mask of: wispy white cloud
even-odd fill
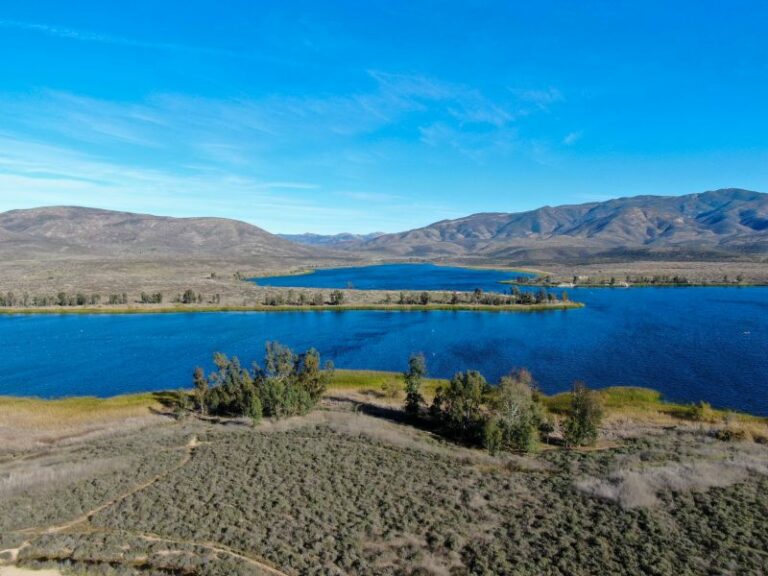
[[[530,104],[541,110],[546,111],[552,105],[564,101],[562,93],[556,88],[550,87],[545,89],[529,89],[511,88],[510,91],[514,96],[522,102]]]
[[[448,206],[415,201],[399,195],[371,192],[329,192],[318,184],[298,181],[268,181],[222,172],[201,170],[190,174],[182,174],[102,161],[91,156],[45,144],[23,141],[0,135],[0,211],[46,205],[77,205],[178,216],[217,216],[245,220],[274,232],[300,232],[309,230],[322,233],[339,232],[342,228],[361,233],[380,228],[397,231],[423,224],[419,215],[438,215],[445,217],[455,214]],[[327,202],[330,193],[349,199],[342,203]],[[380,210],[370,211],[369,204],[379,202]]]
[[[138,206],[157,209],[169,214],[214,214],[230,216],[241,213],[245,219],[268,221],[280,214],[307,214],[338,213],[304,196],[296,197],[285,193],[286,190],[314,191],[319,187],[313,183],[281,181],[264,181],[232,174],[226,175],[200,173],[187,175],[96,160],[89,156],[52,146],[22,141],[0,136],[0,209],[55,203],[80,204],[123,209]]]
[[[141,48],[198,53],[234,57],[249,57],[250,55],[224,49],[188,45],[175,43],[159,42],[144,40],[69,28],[42,23],[17,21],[17,20],[0,19],[0,27],[15,29],[38,33],[57,38],[86,42],[93,42]]]
[[[270,229],[295,230],[289,219],[310,221],[318,230],[331,228],[331,220],[355,219],[362,228],[364,221],[400,221],[402,230],[414,209],[403,203],[402,190],[379,189],[371,175],[388,173],[406,158],[412,163],[414,155],[456,155],[481,165],[494,158],[526,149],[517,126],[527,115],[521,113],[519,99],[496,100],[471,87],[417,75],[391,74],[371,70],[367,90],[354,93],[307,97],[273,95],[264,98],[220,99],[177,94],[154,94],[140,101],[120,102],[49,90],[28,94],[0,94],[0,208],[39,203],[78,203],[125,209],[142,206],[162,212],[194,211],[199,214],[238,215]],[[382,207],[375,215],[366,210],[371,201]],[[444,205],[436,208],[441,217],[449,216]],[[327,202],[329,194],[337,197],[336,202]]]
[[[517,128],[510,126],[491,131],[477,132],[466,131],[442,122],[438,122],[420,127],[420,141],[427,146],[438,148],[446,146],[458,152],[464,157],[479,163],[483,163],[492,155],[506,154],[523,147],[523,142],[519,140]]]
[[[583,135],[583,131],[574,131],[568,133],[563,139],[562,141],[564,145],[569,146],[573,145],[581,139]]]
[[[13,133],[31,133],[46,140],[60,138],[73,145],[81,144],[99,148],[99,154],[143,155],[154,162],[172,158],[175,164],[186,166],[204,164],[227,166],[233,170],[256,169],[301,154],[306,166],[320,161],[332,149],[337,165],[342,155],[354,163],[372,164],[381,160],[371,142],[381,131],[397,128],[395,138],[403,142],[420,142],[431,147],[443,146],[470,158],[480,159],[490,151],[511,151],[518,136],[516,121],[529,112],[513,109],[514,102],[497,102],[486,97],[476,89],[415,75],[397,75],[373,71],[368,74],[375,84],[371,90],[353,94],[322,97],[290,97],[272,96],[259,99],[214,99],[175,94],[153,95],[140,102],[108,101],[46,89],[33,94],[0,95],[0,124]],[[386,132],[386,138],[393,139],[392,132]],[[366,138],[365,146],[361,145],[360,138]]]
[[[215,99],[176,94],[155,94],[141,102],[106,101],[58,91],[44,90],[34,94],[0,96],[0,119],[5,127],[30,128],[85,142],[114,145],[122,144],[140,147],[184,149],[194,157],[235,164],[252,163],[256,154],[285,147],[331,146],[392,127],[399,127],[398,138],[424,139],[424,132],[431,132],[430,144],[435,145],[438,131],[468,135],[466,146],[485,141],[496,141],[521,119],[532,112],[525,106],[533,102],[541,110],[561,99],[556,89],[518,91],[516,96],[506,101],[491,99],[472,87],[444,82],[429,77],[369,71],[374,87],[366,92],[318,97],[272,96],[258,99]]]
[[[401,199],[404,197],[394,194],[359,191],[341,191],[336,193],[346,198],[368,202],[388,202]]]

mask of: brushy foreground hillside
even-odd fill
[[[695,426],[655,427],[634,435],[608,431],[600,450],[578,451],[545,448],[535,455],[499,457],[445,443],[423,431],[357,410],[354,403],[332,396],[321,411],[276,423],[215,422],[189,418],[178,422],[163,416],[97,435],[0,446],[0,560],[21,566],[57,568],[66,574],[312,575],[590,574],[763,574],[768,558],[768,445],[750,441],[723,442]]]

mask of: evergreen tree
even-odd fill
[[[479,440],[484,422],[481,408],[483,404],[484,397],[488,390],[488,383],[478,371],[458,372],[451,380],[448,387],[442,392],[442,402],[443,406],[440,418],[442,424],[448,433],[458,439],[471,442]]]
[[[404,409],[407,415],[412,418],[418,418],[421,406],[424,402],[421,390],[422,381],[426,374],[426,362],[422,353],[410,355],[408,369],[404,374],[406,396]]]
[[[596,392],[589,390],[585,383],[576,381],[573,386],[571,400],[571,410],[565,424],[564,431],[565,442],[568,447],[588,445],[592,445],[596,442],[598,435],[598,429],[603,417],[603,410],[600,398]]]

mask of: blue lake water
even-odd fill
[[[519,277],[534,277],[530,272],[512,272],[489,269],[474,269],[439,266],[431,264],[387,264],[374,266],[354,267],[318,270],[310,274],[261,278],[253,279],[258,285],[282,287],[313,287],[329,289],[394,290],[425,290],[472,291],[478,287],[486,291],[500,291],[509,290],[510,286],[499,283]]]
[[[530,313],[441,311],[437,312],[383,312],[184,313],[160,315],[0,316],[0,393],[53,397],[88,394],[106,396],[121,393],[188,386],[195,365],[210,366],[214,350],[237,355],[243,360],[261,359],[266,340],[278,340],[300,350],[313,346],[340,368],[404,369],[409,352],[424,351],[431,375],[450,377],[456,370],[480,369],[492,382],[514,367],[529,367],[546,393],[564,390],[577,378],[597,387],[616,385],[648,386],[658,389],[670,400],[690,402],[704,399],[716,405],[768,415],[768,288],[679,288],[571,289],[571,298],[588,304],[584,309]],[[376,269],[323,271],[305,276],[263,279],[258,283],[291,286],[345,287],[407,289],[507,289],[497,281],[509,274],[496,271],[462,270],[414,265],[402,265]]]

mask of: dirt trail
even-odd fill
[[[89,522],[95,515],[104,510],[121,502],[129,497],[150,487],[159,481],[172,474],[180,469],[190,462],[196,448],[200,445],[197,436],[193,436],[185,446],[185,455],[178,463],[169,469],[159,474],[154,476],[142,483],[134,486],[129,490],[113,498],[93,509],[65,523],[44,528],[32,528],[18,531],[21,533],[40,535],[45,534],[57,534],[74,528],[82,524]]]
[[[7,566],[3,567],[0,567],[0,576],[61,576],[62,574],[59,570],[51,569],[37,570],[25,569],[12,566]]]
[[[266,572],[275,576],[290,576],[262,560],[245,554],[222,544],[211,542],[199,542],[171,539],[149,534],[132,533],[132,535],[150,542],[157,542],[181,545],[191,545],[208,549],[215,552],[223,553],[246,562]]]
[[[100,512],[123,501],[131,496],[148,488],[182,468],[190,462],[196,449],[202,444],[194,434],[184,447],[185,453],[182,459],[168,470],[156,475],[125,492],[65,523],[41,528],[31,528],[17,531],[21,533],[28,534],[34,537],[49,534],[57,534],[75,529],[89,523],[94,516]],[[270,575],[277,576],[290,576],[260,559],[253,557],[224,545],[212,542],[196,542],[165,538],[154,534],[132,533],[132,535],[149,542],[159,542],[180,545],[191,545],[228,555],[243,561]],[[0,553],[10,553],[10,559],[6,563],[4,568],[0,562],[0,576],[5,576],[4,570],[12,569],[14,564],[18,561],[19,553],[25,548],[31,545],[31,541],[27,541],[18,548],[0,551]],[[59,574],[56,570],[51,574]],[[6,572],[10,575],[14,572]]]
[[[11,557],[7,562],[11,563],[15,563],[17,560],[20,552],[25,548],[32,544],[30,541],[26,541],[19,547],[10,549],[0,550],[0,556],[7,554]],[[0,560],[0,566],[2,566],[2,560]]]

